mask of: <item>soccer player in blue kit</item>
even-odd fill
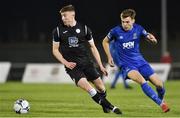
[[[157,42],[156,38],[151,34],[146,32],[146,30],[141,26],[135,23],[135,18],[136,14],[135,10],[131,9],[125,9],[120,15],[121,21],[121,25],[119,25],[110,30],[110,31],[103,41],[103,47],[107,56],[109,65],[111,66],[115,66],[114,65],[113,59],[110,53],[109,44],[113,39],[115,42],[115,47],[118,52],[117,53],[118,59],[118,63],[117,65],[122,68],[123,78],[128,78],[138,83],[141,87],[143,92],[158,105],[160,106],[163,112],[167,112],[170,110],[167,104],[164,100],[165,89],[163,83],[158,77],[157,75],[145,59],[144,59],[139,50],[139,45],[141,37],[144,37],[149,41],[154,44],[158,43]],[[148,85],[147,80],[151,82],[156,88],[157,93]]]

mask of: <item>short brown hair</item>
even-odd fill
[[[121,12],[121,17],[123,18],[132,17],[130,18],[135,19],[136,14],[135,10],[131,9],[126,9]]]
[[[67,5],[63,7],[62,7],[60,11],[58,12],[62,13],[68,11],[75,11],[75,9],[73,5]]]

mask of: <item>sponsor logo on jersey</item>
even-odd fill
[[[80,29],[76,29],[76,33],[80,33]]]
[[[123,43],[123,49],[129,49],[134,48],[134,41],[130,41],[132,42]]]
[[[79,46],[78,42],[78,38],[76,37],[70,37],[68,38],[69,46],[70,47],[78,47]]]

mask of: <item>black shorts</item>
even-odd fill
[[[88,81],[92,81],[98,79],[96,78],[100,77],[100,75],[97,70],[94,66],[95,65],[89,64],[91,65],[77,66],[73,69],[72,70],[68,70],[67,72],[70,76],[73,81],[75,81],[76,85],[80,79],[83,78],[87,78]]]

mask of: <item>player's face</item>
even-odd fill
[[[124,30],[127,31],[131,30],[133,26],[135,20],[130,17],[122,18],[121,16],[121,23]]]
[[[61,13],[61,17],[64,24],[65,25],[70,26],[68,25],[72,24],[73,20],[74,22],[75,12],[73,11],[68,11]]]

